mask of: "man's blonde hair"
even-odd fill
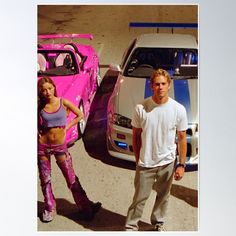
[[[162,69],[158,69],[154,71],[151,76],[151,84],[153,84],[154,78],[161,76],[163,76],[167,78],[167,81],[169,85],[171,82],[171,78],[169,74],[166,70]]]

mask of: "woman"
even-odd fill
[[[68,188],[71,190],[74,200],[79,209],[80,216],[86,220],[92,220],[96,212],[101,208],[101,202],[94,203],[89,200],[79,181],[78,177],[75,174],[72,164],[72,160],[65,141],[66,134],[66,130],[77,124],[83,119],[83,113],[69,101],[65,99],[57,97],[56,86],[50,77],[43,77],[38,82],[38,163],[39,175],[41,183],[41,186],[44,197],[45,207],[42,216],[42,222],[48,222],[52,221],[56,206],[55,198],[52,191],[51,182],[51,164],[50,159],[52,154],[55,156],[57,164],[61,170],[66,180]],[[75,118],[68,124],[66,124],[66,118],[69,112],[73,112],[75,114]]]

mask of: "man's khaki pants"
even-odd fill
[[[146,201],[150,195],[152,189],[156,192],[156,196],[155,203],[151,215],[151,222],[153,226],[158,222],[164,222],[164,217],[166,216],[167,210],[168,201],[174,173],[175,161],[171,163],[164,166],[151,168],[146,168],[138,166],[136,168],[136,172],[134,182],[135,191],[132,203],[128,210],[125,226],[125,230],[131,230],[138,231],[138,223],[141,218]]]

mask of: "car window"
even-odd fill
[[[125,68],[124,73],[125,76],[136,77],[148,77],[152,74],[153,70],[160,68],[167,70],[171,70],[175,71],[176,69],[181,67],[181,65],[197,65],[198,60],[197,51],[196,49],[186,49],[164,48],[136,48],[133,52]]]
[[[42,50],[38,51],[38,75],[42,76],[46,75],[57,76],[72,75],[76,73],[77,73],[77,68],[75,59],[73,53],[69,51],[55,51]]]

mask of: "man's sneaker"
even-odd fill
[[[55,212],[51,211],[44,210],[42,214],[42,221],[46,223],[47,223],[53,220],[53,217],[54,213]]]
[[[161,231],[159,232],[163,231],[167,231],[166,230],[163,223],[157,223],[154,227],[154,231]]]

